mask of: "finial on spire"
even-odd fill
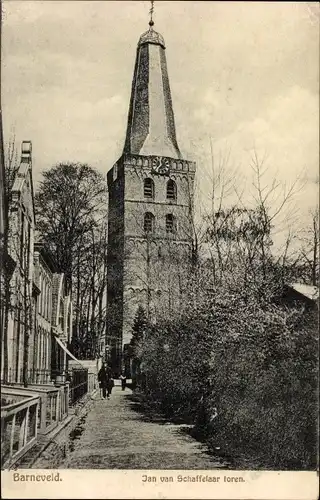
[[[149,12],[150,16],[150,18],[149,25],[151,29],[154,24],[153,18],[154,6],[154,2],[155,1],[151,0],[151,7]]]

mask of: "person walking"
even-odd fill
[[[98,373],[98,379],[99,383],[100,391],[102,390],[102,398],[106,399],[108,383],[108,374],[105,363],[103,361],[102,366]]]
[[[126,387],[126,377],[124,372],[122,372],[120,376],[122,391],[124,391]]]
[[[107,387],[106,385],[107,391],[107,399],[111,399],[110,398],[114,385],[114,381],[112,376],[112,372],[110,367],[109,366],[106,370],[107,376]]]

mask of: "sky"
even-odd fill
[[[178,142],[184,157],[197,161],[197,180],[200,194],[198,204],[205,208],[210,202],[213,157],[216,170],[220,158],[230,158],[225,164],[227,174],[235,176],[237,186],[246,199],[252,191],[251,159],[255,151],[259,160],[266,158],[265,186],[276,176],[286,190],[299,177],[298,188],[293,203],[296,209],[295,224],[305,226],[310,208],[315,207],[318,197],[319,173],[319,4],[310,2],[213,2],[155,1],[154,29],[164,36]],[[140,1],[4,1],[2,48],[2,99],[5,142],[15,133],[16,141],[31,140],[33,145],[33,171],[36,184],[41,178],[41,171],[63,161],[87,162],[105,174],[122,154],[137,43],[140,35],[148,28],[150,2]]]

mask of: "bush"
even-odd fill
[[[240,465],[243,458],[249,458],[250,467],[258,463],[258,468],[289,469],[316,469],[317,358],[318,346],[316,314],[310,316],[300,308],[289,309],[266,302],[241,298],[241,294],[220,289],[199,308],[179,318],[173,318],[149,329],[141,347],[141,358],[145,367],[147,378],[146,394],[149,400],[157,401],[165,415],[194,423],[199,437],[206,439],[213,448],[218,446]]]

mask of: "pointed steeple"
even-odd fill
[[[162,35],[153,29],[154,23],[152,17],[153,8],[152,7],[148,31],[142,34],[138,43],[129,111],[124,153],[142,155],[157,155],[175,158],[181,158],[181,154],[177,143],[174,118],[168,74],[165,52],[165,43]]]

